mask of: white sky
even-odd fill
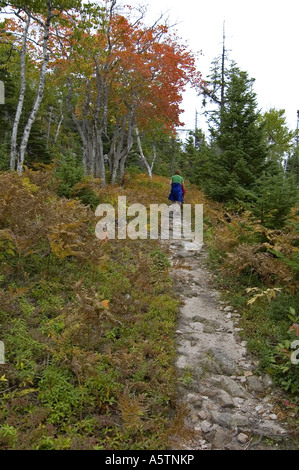
[[[225,20],[226,38],[226,47],[229,52],[229,58],[235,61],[242,70],[247,71],[250,77],[256,79],[255,90],[259,107],[263,112],[272,107],[279,109],[285,109],[288,127],[293,131],[297,126],[297,109],[299,109],[299,46],[298,42],[299,0],[204,0],[144,0],[140,3],[147,3],[150,17],[156,18],[161,12],[167,12],[171,23],[178,23],[176,28],[180,37],[189,43],[190,49],[194,51],[202,51],[203,55],[198,61],[198,68],[202,73],[204,79],[209,73],[209,68],[213,59],[222,53],[222,41],[223,23]],[[195,128],[195,110],[202,112],[201,99],[196,97],[195,93],[185,92],[183,106],[185,113],[180,117],[187,128]],[[201,114],[198,118],[198,127],[205,128],[204,118]]]

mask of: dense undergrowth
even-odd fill
[[[174,334],[179,303],[168,274],[169,262],[155,240],[99,241],[95,236],[94,206],[99,202],[116,205],[118,196],[127,195],[127,205],[137,202],[146,205],[167,202],[169,180],[156,176],[151,182],[146,175],[127,173],[124,187],[99,188],[98,180],[75,180],[72,188],[63,186],[63,178],[49,167],[36,171],[26,171],[23,178],[8,172],[0,174],[0,338],[5,344],[6,363],[0,366],[0,449],[165,449],[173,426],[182,426],[176,418],[175,401],[178,378],[174,366],[175,351]],[[298,217],[295,212],[283,230],[271,230],[260,225],[249,212],[239,214],[225,211],[221,204],[211,202],[194,186],[188,185],[185,203],[204,203],[204,241],[210,256],[210,266],[218,274],[217,281],[223,295],[242,315],[240,324],[249,349],[259,360],[260,373],[268,372],[283,392],[280,405],[294,429],[298,415],[299,366],[291,363],[291,342],[298,337]]]
[[[99,241],[94,234],[95,223],[94,212],[79,201],[60,198],[56,195],[57,185],[50,171],[27,171],[22,180],[16,174],[4,173],[0,175],[0,254],[1,258],[0,297],[0,323],[1,339],[5,345],[6,364],[0,366],[0,449],[165,449],[175,393],[174,349],[173,336],[178,307],[167,273],[169,260],[154,241]],[[113,202],[114,194],[108,190],[103,193],[99,192],[100,200]]]

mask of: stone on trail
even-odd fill
[[[234,310],[233,307],[229,306],[227,306],[224,308],[224,312],[232,312]]]
[[[245,444],[247,443],[249,439],[247,435],[243,433],[240,433],[237,438],[238,442],[242,443],[240,444]]]
[[[202,432],[206,434],[207,433],[211,430],[212,426],[212,424],[206,420],[202,422],[200,426],[201,426],[201,428]]]
[[[245,377],[248,377],[253,376],[253,373],[250,371],[245,371],[244,374]]]
[[[218,398],[219,405],[223,408],[234,408],[235,406],[235,405],[233,400],[229,394],[223,390],[221,390],[219,395]]]
[[[257,413],[261,415],[261,414],[265,413],[266,409],[265,410],[264,406],[260,405],[258,406],[254,409],[258,412]]]
[[[234,360],[224,351],[218,348],[210,348],[208,351],[208,355],[219,365],[222,372],[222,374],[232,375],[236,375],[240,373],[240,371]]]
[[[221,384],[224,390],[228,393],[233,397],[247,398],[246,397],[247,394],[243,387],[239,385],[233,380],[228,377],[223,376],[221,380]]]
[[[194,408],[201,408],[202,402],[203,402],[203,398],[199,394],[189,393],[186,398],[186,401],[191,404],[192,404]]]
[[[265,375],[262,380],[265,387],[266,388],[271,388],[273,384],[273,382],[270,376],[269,375]]]
[[[225,412],[212,411],[211,413],[214,422],[219,425],[228,428],[233,429],[237,427],[247,427],[249,423],[249,419],[245,416],[237,413],[233,414]]]
[[[207,418],[207,412],[203,410],[202,410],[198,413],[198,417],[202,420],[205,421]]]
[[[217,428],[213,441],[212,445],[212,449],[219,449],[223,450],[224,449],[226,444],[230,441],[230,437],[228,432],[227,431],[220,428]]]
[[[258,378],[259,377],[252,375],[254,376],[248,377],[247,382],[247,387],[250,392],[262,393],[265,389],[265,385],[263,384],[262,380]]]
[[[278,418],[276,414],[271,414],[270,417],[271,420],[277,420]]]

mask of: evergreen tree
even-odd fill
[[[205,173],[204,188],[208,196],[219,201],[231,201],[240,196],[243,190],[248,190],[252,188],[262,171],[266,166],[267,147],[264,140],[263,127],[259,122],[259,114],[257,107],[256,95],[253,90],[253,84],[254,80],[249,78],[247,73],[240,70],[237,66],[233,65],[230,70],[228,83],[225,92],[224,106],[212,113],[210,121],[210,128],[212,139],[210,159],[205,167]]]
[[[299,184],[299,147],[295,146],[295,147],[292,152],[289,156],[286,162],[285,168],[287,177],[293,177],[298,188]]]
[[[206,141],[204,133],[199,128],[194,132],[191,131],[185,145],[180,157],[179,166],[183,173],[185,178],[189,180],[192,184],[196,184],[201,187],[201,183],[203,176],[203,168],[208,159],[207,155],[208,149],[208,145]]]
[[[294,178],[286,178],[282,166],[276,163],[272,163],[266,171],[258,178],[251,191],[247,192],[246,197],[249,203],[245,203],[245,207],[251,210],[258,219],[260,223],[269,228],[276,229],[282,228],[285,224],[291,212],[292,207],[298,202],[298,192]]]
[[[261,118],[261,122],[263,123],[265,137],[265,141],[268,148],[268,154],[267,159],[273,161],[282,163],[286,155],[291,150],[294,133],[289,130],[286,124],[286,118],[284,109],[278,109],[271,108],[269,111],[265,112]]]
[[[192,182],[194,176],[196,164],[198,159],[198,151],[195,146],[194,137],[194,132],[190,132],[187,140],[184,146],[184,148],[181,154],[179,162],[179,166],[185,178]]]

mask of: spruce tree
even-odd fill
[[[292,152],[287,159],[285,169],[286,167],[286,173],[287,177],[293,177],[296,183],[297,187],[299,186],[299,147],[296,146],[293,150]]]
[[[267,149],[265,144],[262,126],[259,121],[259,113],[257,106],[256,95],[253,90],[253,84],[254,80],[249,78],[247,73],[240,70],[236,65],[232,65],[228,75],[228,81],[225,91],[224,105],[213,113],[210,122],[210,129],[212,138],[210,159],[205,168],[205,176],[204,187],[208,196],[219,201],[232,201],[241,196],[243,191],[252,188],[262,171],[266,166]]]
[[[179,166],[182,171],[186,180],[187,178],[191,183],[201,185],[202,173],[202,169],[204,165],[207,160],[207,145],[206,141],[205,136],[202,130],[196,128],[195,132],[191,131],[182,151],[180,157]]]
[[[263,172],[257,180],[252,189],[246,193],[246,197],[243,199],[249,201],[242,204],[256,216],[260,223],[269,228],[274,229],[279,229],[283,227],[291,214],[291,210],[298,201],[298,192],[294,177],[287,178],[281,165],[275,162],[271,162],[267,170]]]
[[[282,163],[286,155],[291,152],[293,137],[294,139],[294,132],[290,131],[287,126],[286,122],[285,109],[279,109],[271,108],[269,111],[265,112],[261,118],[261,122],[263,123],[265,140],[268,149],[268,153],[267,158],[269,161],[278,162]]]

